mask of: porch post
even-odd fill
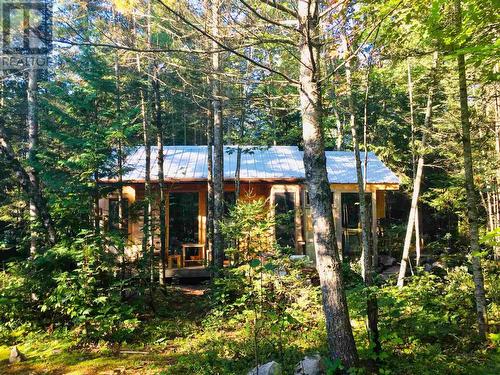
[[[342,237],[342,217],[341,196],[341,192],[333,190],[333,208],[334,222],[336,235],[337,245],[339,250],[339,254],[341,258],[343,258]]]

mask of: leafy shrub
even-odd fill
[[[83,341],[123,341],[132,333],[138,322],[134,308],[122,302],[122,293],[127,286],[127,280],[119,277],[117,255],[105,250],[100,238],[85,231],[71,243],[61,243],[43,253],[25,261],[11,264],[6,272],[1,275],[4,286],[0,292],[0,322],[6,329],[13,329],[25,323],[52,330],[59,327],[69,327]]]
[[[289,250],[275,244],[270,231],[274,224],[274,218],[270,215],[264,200],[258,200],[251,202],[240,202],[231,210],[223,228],[226,240],[236,245],[231,249],[233,258],[237,260],[232,267],[225,269],[223,276],[214,280],[210,297],[213,308],[207,324],[213,327],[221,327],[219,322],[229,323],[236,328],[241,327],[246,331],[248,354],[254,359],[249,363],[262,363],[273,357],[283,363],[287,353],[296,352],[288,344],[292,335],[307,335],[308,331],[315,329],[322,320],[319,289],[311,284],[309,278],[311,266],[307,261],[291,260],[288,254]]]

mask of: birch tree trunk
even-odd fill
[[[430,131],[433,111],[434,99],[437,83],[438,52],[434,52],[433,65],[430,72],[431,80],[428,90],[426,110],[422,131],[421,150],[416,167],[410,211],[407,225],[400,269],[398,277],[397,286],[401,289],[404,285],[404,280],[409,260],[409,253],[413,231],[415,227],[418,211],[418,201],[420,193],[421,183],[423,174],[424,160],[424,155],[423,150],[426,144],[426,132]]]
[[[39,131],[37,113],[37,94],[38,86],[37,77],[38,75],[36,69],[29,69],[28,72],[27,95],[27,116],[26,120],[28,131],[28,147],[27,151],[28,169],[27,168],[31,183],[36,190],[40,190],[38,176],[34,166],[36,162],[36,150],[38,142],[38,135]],[[36,254],[37,250],[38,235],[37,232],[37,209],[34,200],[30,199],[29,203],[30,229],[30,254],[32,255]]]
[[[335,229],[333,221],[331,193],[327,175],[322,123],[322,113],[319,60],[319,33],[318,0],[298,0],[298,15],[301,38],[299,47],[300,55],[300,105],[303,130],[304,152],[304,162],[307,185],[309,192],[314,232],[314,242],[318,271],[322,293],[323,308],[325,316],[329,350],[332,358],[341,360],[346,367],[353,367],[358,361],[357,352],[352,332],[341,270],[341,266],[335,236]]]
[[[408,92],[409,98],[410,115],[411,133],[411,141],[412,161],[412,165],[413,179],[415,179],[416,171],[416,167],[417,161],[416,161],[415,138],[415,130],[414,106],[413,95],[413,84],[412,80],[410,59],[408,56],[407,61]],[[416,261],[416,265],[419,266],[420,262],[421,251],[420,234],[420,220],[418,202],[415,214],[415,226],[415,239]]]
[[[468,104],[465,57],[463,53],[459,51],[456,58],[457,60],[460,106],[460,119],[462,130],[462,141],[465,175],[465,183],[467,198],[467,209],[469,224],[470,243],[472,255],[472,263],[473,279],[475,287],[475,297],[479,336],[482,340],[486,340],[486,335],[488,331],[487,308],[485,295],[484,280],[481,263],[479,255],[480,249],[479,243],[478,220],[475,183],[474,182],[473,163],[470,128],[470,116]],[[462,27],[461,0],[455,0],[455,8],[457,27],[459,33]]]
[[[222,269],[224,260],[224,247],[221,226],[223,216],[224,196],[223,191],[224,187],[223,152],[223,124],[220,77],[221,70],[220,63],[220,53],[215,51],[212,55],[212,96],[213,118],[213,141],[214,145],[213,186],[214,192],[213,209],[213,248],[214,264],[216,268]],[[212,34],[215,38],[219,38],[219,34],[220,12],[221,4],[220,0],[212,0],[211,5]],[[216,42],[212,42],[212,48],[216,51],[219,47]]]

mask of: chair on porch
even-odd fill
[[[174,263],[178,269],[183,267],[182,256],[182,243],[174,236],[173,235],[170,239],[168,255],[168,268],[173,268]]]
[[[183,243],[182,246],[182,259],[183,267],[185,267],[187,263],[201,263],[201,266],[205,264],[206,257],[205,252],[205,245],[197,243]],[[195,250],[194,254],[189,254],[189,250],[194,250]]]

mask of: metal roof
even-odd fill
[[[240,175],[240,179],[266,179],[271,180],[304,179],[303,152],[299,150],[297,146],[275,146],[269,147],[247,146],[241,146],[242,151]],[[164,177],[168,180],[202,180],[207,179],[207,146],[164,146]],[[357,183],[354,153],[347,151],[326,151],[328,176],[330,183]],[[124,164],[125,171],[123,181],[143,181],[145,177],[145,148],[141,146],[130,148]],[[379,160],[375,154],[369,152],[367,165],[368,183],[382,183],[399,184],[399,178]],[[237,146],[224,146],[224,179],[231,179],[235,178],[237,155]],[[157,167],[158,147],[151,147],[151,177],[153,181],[158,179]]]

